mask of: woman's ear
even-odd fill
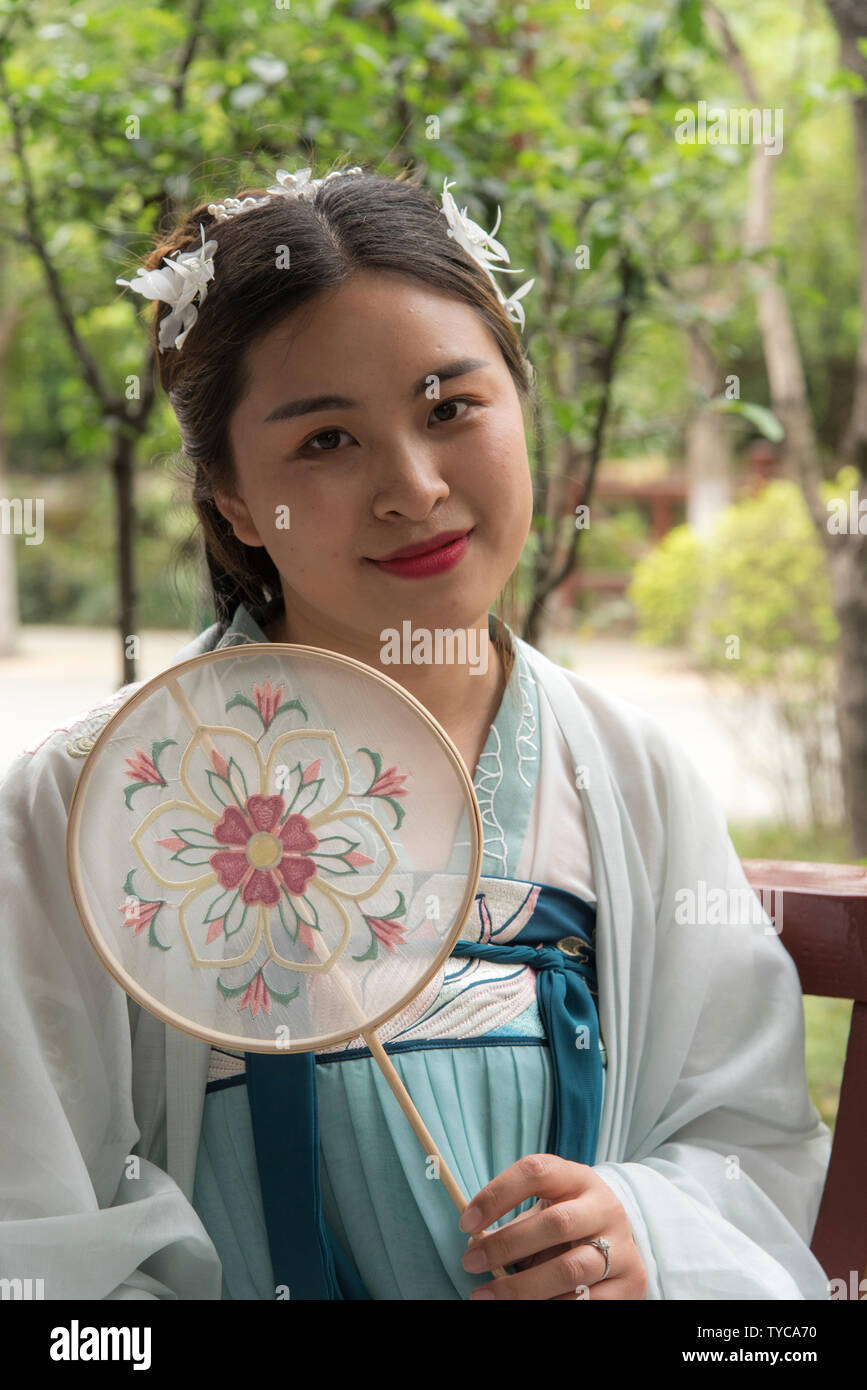
[[[219,511],[231,525],[237,539],[250,546],[263,546],[264,544],[256,528],[245,502],[236,493],[214,492],[214,501]]]

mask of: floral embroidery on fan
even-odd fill
[[[136,869],[130,869],[122,889],[126,896],[125,902],[118,909],[124,913],[123,927],[133,925],[133,935],[137,935],[147,927],[149,944],[163,950],[170,949],[157,938],[154,921],[160,910],[165,904],[165,900],[151,900],[143,898],[133,890],[132,882]]]
[[[126,805],[144,785],[168,789],[172,779],[181,784],[189,799],[157,803],[138,825],[130,840],[146,870],[162,886],[188,890],[180,903],[141,898],[132,891],[132,869],[126,877],[125,925],[149,926],[148,943],[163,950],[171,949],[157,935],[152,922],[163,906],[176,906],[178,926],[194,965],[221,965],[216,984],[225,998],[238,999],[238,1010],[270,1013],[272,999],[288,1004],[300,990],[281,991],[273,981],[273,971],[327,970],[348,947],[352,930],[351,916],[370,933],[367,950],[352,958],[361,961],[376,959],[381,945],[391,952],[405,940],[406,901],[400,890],[390,911],[363,911],[360,901],[377,896],[398,863],[394,848],[373,812],[355,807],[360,796],[387,800],[399,826],[405,811],[394,798],[407,796],[406,777],[393,766],[382,772],[382,755],[370,749],[357,749],[373,761],[374,777],[363,791],[352,791],[348,764],[333,730],[294,729],[275,738],[266,764],[258,744],[280,714],[293,709],[308,717],[299,700],[282,701],[283,686],[273,689],[269,682],[253,688],[253,701],[238,693],[227,702],[226,709],[239,705],[254,709],[263,727],[258,739],[239,729],[199,726],[182,754],[174,777],[161,771],[158,758],[175,739],[153,743],[150,757],[141,748],[127,762],[126,776],[138,779],[125,793]],[[238,939],[237,955],[215,960],[207,948]],[[168,816],[167,831],[144,844],[142,838],[157,818]],[[251,972],[237,985],[223,980],[224,973],[248,965]],[[302,758],[274,765],[280,751],[284,756],[302,739]],[[179,879],[166,876],[176,864],[194,872]],[[291,942],[296,954],[288,959],[278,947],[283,940]],[[311,964],[297,958],[298,946],[316,958]],[[324,746],[320,756],[309,759],[310,744]],[[359,889],[347,886],[364,873]],[[225,745],[236,744],[237,756]]]
[[[357,751],[365,753],[371,758],[374,765],[374,780],[362,794],[380,797],[388,802],[395,814],[395,829],[399,829],[405,813],[404,809],[395,802],[394,797],[407,795],[402,783],[406,780],[406,774],[398,776],[396,767],[388,768],[385,773],[381,772],[382,759],[380,755],[366,748],[362,748]]]
[[[150,757],[142,749],[136,749],[134,757],[125,759],[128,766],[126,775],[134,779],[134,784],[125,789],[124,794],[127,807],[131,809],[131,798],[136,792],[149,785],[166,787],[167,783],[158,767],[158,760],[165,747],[175,744],[175,740],[168,739],[161,742],[153,742]]]
[[[406,905],[403,893],[398,890],[398,907],[387,915],[373,916],[364,915],[364,919],[371,931],[371,945],[365,954],[352,957],[357,961],[376,959],[380,942],[389,950],[393,952],[397,943],[403,944],[405,937],[406,923],[398,923],[396,919],[406,914]]]
[[[249,982],[236,987],[226,987],[218,977],[217,984],[224,997],[229,998],[241,995],[238,1008],[239,1012],[249,1006],[252,1017],[256,1017],[260,1009],[270,1015],[272,1002],[275,997],[280,1003],[287,1004],[299,994],[300,986],[288,993],[281,993],[265,985],[264,972],[267,965],[271,963],[270,958],[256,971]]]
[[[280,714],[288,710],[301,710],[306,721],[308,715],[300,700],[294,699],[280,703],[284,689],[282,685],[273,690],[269,678],[262,688],[255,684],[252,688],[253,700],[238,691],[225,705],[226,712],[239,705],[251,708],[258,714],[263,726],[262,733],[266,732],[275,718]]]

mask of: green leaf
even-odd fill
[[[784,437],[783,427],[774,415],[768,408],[751,402],[721,397],[716,397],[710,403],[710,408],[719,413],[729,413],[739,415],[748,420],[767,438],[773,442],[780,442]]]

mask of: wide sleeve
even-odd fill
[[[648,1274],[648,1299],[829,1299],[828,1278],[809,1248],[823,1189],[831,1147],[830,1134],[810,1099],[806,1082],[802,996],[796,966],[747,881],[715,794],[684,754],[659,730],[644,732],[651,744],[643,793],[636,792],[641,773],[626,781],[637,843],[650,854],[647,873],[654,886],[656,920],[632,929],[631,990],[635,1005],[629,1038],[631,1108],[621,1152],[594,1167],[625,1207]]]
[[[40,1281],[45,1299],[219,1299],[221,1287],[220,1261],[203,1225],[175,1181],[145,1157],[130,1158],[140,1136],[132,1106],[132,1052],[127,997],[99,961],[78,918],[67,877],[65,850],[67,811],[74,779],[62,738],[54,736],[35,753],[17,758],[0,787],[0,1164],[0,1278]]]

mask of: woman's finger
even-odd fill
[[[593,1235],[594,1213],[586,1195],[569,1201],[564,1201],[530,1212],[521,1220],[516,1219],[478,1238],[470,1244],[463,1258],[464,1269],[476,1273],[516,1263],[515,1261],[559,1245],[570,1245],[586,1233]]]
[[[492,1281],[484,1287],[496,1298],[507,1300],[553,1300],[563,1297],[575,1298],[577,1288],[584,1286],[591,1287],[602,1281],[605,1264],[604,1256],[594,1247],[587,1244],[578,1244],[554,1258],[512,1275]]]

